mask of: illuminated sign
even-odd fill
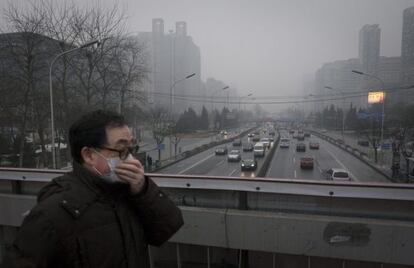
[[[376,91],[378,92],[369,92],[368,97],[368,103],[371,104],[383,103],[385,98],[385,92],[381,91]]]

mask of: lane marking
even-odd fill
[[[178,174],[182,174],[187,171],[199,164],[214,156],[216,154],[214,153],[210,155],[205,158],[200,160],[200,161],[197,162],[185,169],[179,172]]]
[[[343,169],[347,170],[350,175],[351,175],[351,179],[355,181],[359,181],[359,180],[354,174],[349,171],[349,169],[347,169],[345,165],[337,158],[336,158],[332,152],[326,148],[325,149],[335,160],[336,161],[341,165]]]
[[[232,176],[236,171],[236,169],[235,169],[227,176]]]
[[[223,160],[219,162],[215,165],[217,166],[222,165],[220,164],[224,163],[225,160]]]
[[[293,157],[293,163],[297,162],[296,161],[295,157]]]
[[[297,178],[297,174],[295,169],[294,172],[294,178]]]

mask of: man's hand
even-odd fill
[[[142,165],[139,160],[131,158],[128,159],[122,162],[115,168],[115,172],[119,177],[122,180],[130,185],[130,189],[132,194],[137,194],[141,192],[145,185],[145,182],[144,169]]]

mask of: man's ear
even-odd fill
[[[84,163],[85,163],[91,166],[94,166],[95,162],[96,156],[91,148],[84,146],[81,150],[81,155]]]

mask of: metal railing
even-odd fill
[[[245,251],[266,252],[368,261],[372,262],[414,265],[414,257],[411,252],[414,234],[414,185],[399,184],[293,180],[273,178],[250,178],[210,176],[180,175],[147,173],[170,197],[182,210],[186,225],[170,240],[181,245],[181,250],[187,245],[197,245],[209,248],[216,247]],[[34,194],[49,180],[66,172],[59,170],[41,170],[10,168],[0,168],[0,226],[19,226],[25,214],[36,202]],[[379,241],[386,238],[394,243],[383,243]],[[309,243],[315,245],[310,250]]]

